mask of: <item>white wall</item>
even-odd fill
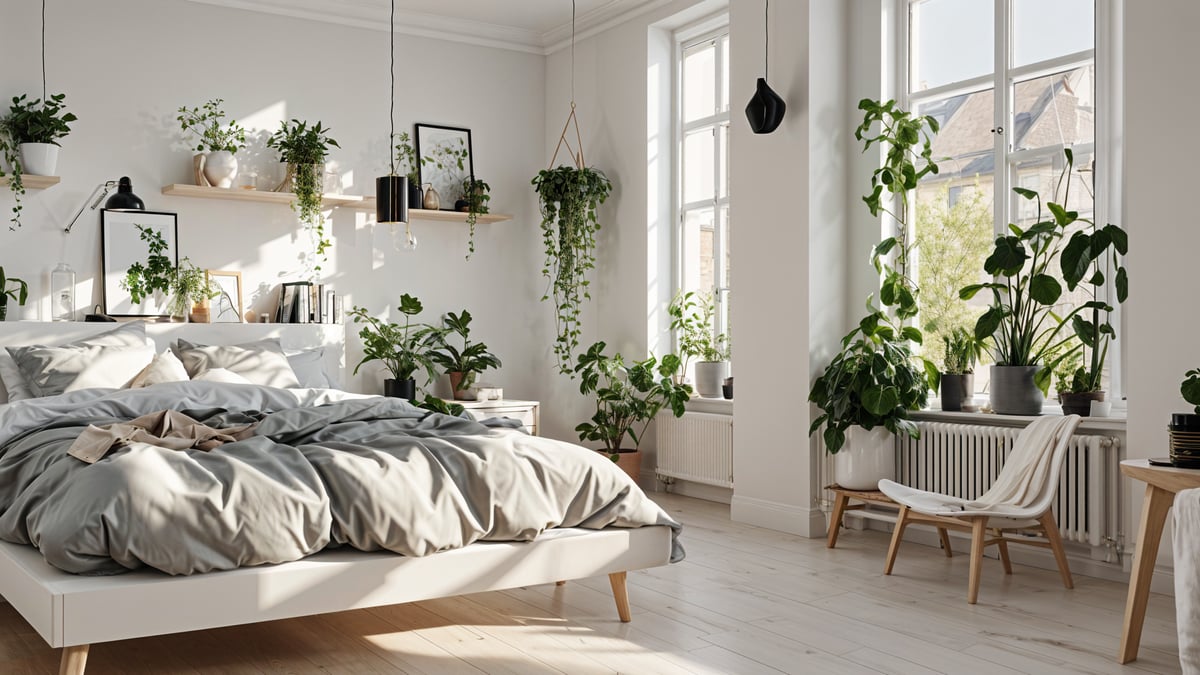
[[[179,212],[180,252],[204,268],[242,270],[249,299],[281,281],[301,278],[300,257],[307,244],[290,210],[282,206],[161,196],[162,185],[190,181],[191,155],[179,141],[174,109],[224,97],[226,110],[261,136],[289,117],[325,122],[343,147],[331,155],[345,175],[347,193],[370,194],[388,159],[388,33],[173,0],[114,0],[102,3],[73,0],[48,3],[47,63],[50,92],[66,92],[68,108],[81,118],[63,143],[60,186],[27,196],[21,231],[0,230],[0,262],[10,274],[30,280],[34,299],[26,309],[10,311],[10,318],[45,318],[49,270],[64,259],[78,272],[80,309],[101,300],[93,284],[100,258],[98,211],[86,214],[69,237],[60,230],[98,182],[127,174],[149,208]],[[515,397],[546,399],[551,376],[541,345],[549,344],[550,316],[537,301],[542,292],[536,204],[529,181],[543,163],[545,60],[541,56],[397,35],[396,128],[411,132],[414,121],[472,128],[476,173],[493,185],[492,210],[515,215],[513,222],[478,226],[476,258],[466,262],[467,226],[419,221],[413,225],[421,245],[414,254],[395,250],[386,229],[367,226],[365,213],[335,212],[334,246],[325,276],[348,300],[382,312],[407,291],[425,300],[427,319],[466,307],[476,316],[475,333],[505,361],[503,371],[485,375]],[[0,101],[23,92],[41,94],[38,66],[39,3],[6,3],[0,21]],[[264,169],[275,157],[243,152],[242,161]],[[0,191],[0,212],[7,214],[13,202],[7,191]],[[543,416],[552,427],[559,409],[545,404]],[[351,339],[350,364],[358,361],[356,337]],[[378,392],[377,381],[352,384]]]

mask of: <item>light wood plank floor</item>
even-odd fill
[[[1056,573],[1017,565],[1014,576],[1005,578],[998,560],[986,560],[979,605],[966,605],[967,558],[946,559],[935,549],[912,543],[903,549],[892,578],[881,575],[887,538],[878,532],[844,532],[835,551],[825,549],[823,539],[809,540],[730,522],[727,506],[665,494],[658,500],[684,523],[688,560],[678,565],[629,574],[634,623],[618,623],[607,577],[376,609],[97,645],[89,657],[89,674],[124,673],[585,673],[1039,673],[1179,673],[1173,609],[1170,598],[1152,595],[1139,661],[1124,667],[1115,663],[1126,587],[1077,575],[1074,591],[1063,590]],[[0,673],[55,673],[59,659],[8,605],[0,605]]]

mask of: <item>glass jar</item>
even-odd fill
[[[58,263],[51,273],[51,318],[55,321],[75,321],[75,287],[76,275],[72,268],[66,263]]]

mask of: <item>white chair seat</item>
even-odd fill
[[[897,503],[904,505],[919,513],[950,517],[973,516],[989,516],[989,525],[1005,529],[1018,529],[1037,525],[1036,516],[1041,514],[1029,513],[1029,509],[1022,509],[1007,505],[981,510],[968,508],[969,500],[949,495],[921,490],[884,479],[878,485],[880,491]]]

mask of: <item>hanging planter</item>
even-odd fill
[[[288,165],[287,176],[278,191],[292,191],[295,195],[292,207],[313,238],[315,253],[315,263],[312,270],[314,276],[319,276],[327,251],[332,245],[327,233],[323,211],[324,169],[326,159],[331,148],[340,148],[338,142],[328,136],[329,128],[323,126],[320,121],[313,125],[293,119],[289,122],[282,123],[280,129],[268,139],[267,146],[280,152],[280,160]]]

